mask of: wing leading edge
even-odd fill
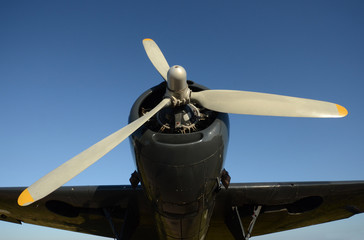
[[[62,187],[57,190],[45,198],[38,201],[34,204],[26,207],[20,207],[16,202],[17,197],[25,188],[21,187],[17,188],[0,188],[0,220],[16,223],[27,223],[66,230],[114,238],[116,234],[126,239],[146,239],[150,237],[157,240],[157,234],[155,230],[153,217],[151,208],[141,188],[134,189],[130,186],[83,186],[81,187]],[[114,233],[112,224],[116,230]]]
[[[237,209],[245,230],[251,221],[254,208],[261,205],[261,210],[252,232],[252,236],[267,234],[347,218],[356,214],[364,212],[364,181],[349,182],[319,182],[275,183],[247,183],[231,184],[228,190],[222,190],[217,194],[215,207],[206,239],[210,240],[223,239],[227,240],[242,239],[242,232],[236,214],[233,208]],[[0,220],[16,223],[27,223],[72,231],[85,233],[113,238],[116,234],[126,239],[158,239],[152,209],[141,187],[134,190],[129,186],[86,186],[82,187],[62,187],[47,197],[28,207],[19,207],[16,199],[25,188],[0,188]],[[117,231],[113,232],[112,224]]]
[[[247,183],[231,184],[228,190],[223,190],[217,195],[215,208],[211,222],[207,240],[220,239],[244,239],[238,218],[240,217],[246,234],[247,228],[252,220],[252,215],[255,208],[261,205],[261,210],[252,231],[252,236],[256,236],[298,228],[333,221],[350,217],[356,214],[364,212],[364,181],[348,181],[344,182],[302,182],[280,183]],[[233,209],[235,206],[239,213],[239,217]]]

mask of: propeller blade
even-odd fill
[[[134,121],[128,125],[105,138],[66,162],[40,179],[22,192],[18,199],[18,204],[21,206],[26,206],[46,196],[54,191],[77,175],[83,171],[102,157],[118,145],[147,121],[155,114],[163,108],[167,106],[171,103],[171,99],[165,98],[157,106],[143,116]]]
[[[192,92],[191,99],[197,102],[202,106],[211,110],[220,112],[240,114],[258,115],[273,116],[294,117],[331,118],[345,117],[348,113],[345,108],[337,104],[322,101],[300,98],[279,95],[244,91],[222,90],[206,90],[199,92]]]
[[[150,60],[154,66],[163,78],[167,81],[167,73],[170,68],[163,54],[157,44],[151,39],[148,38],[143,40],[143,45],[146,52]]]

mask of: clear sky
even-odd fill
[[[186,68],[189,79],[213,89],[223,89],[257,91],[329,101],[344,105],[350,114],[344,119],[300,119],[230,115],[230,142],[225,167],[230,173],[233,182],[364,180],[364,106],[364,1],[271,1],[165,1],[157,3],[153,1],[0,1],[0,143],[1,163],[0,186],[28,186],[62,163],[126,124],[131,105],[142,92],[163,80],[146,57],[141,40],[150,37],[158,43],[170,65],[180,64]],[[66,185],[87,185],[128,184],[129,176],[135,169],[128,141],[125,141],[101,160],[72,180]],[[360,240],[364,234],[364,216],[356,216],[348,220],[254,238],[258,240],[289,239],[341,239]],[[1,237],[8,240],[23,239],[105,239],[81,234],[27,225],[20,226],[0,221]]]

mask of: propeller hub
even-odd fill
[[[170,98],[172,101],[173,106],[179,106],[187,104],[190,102],[191,91],[188,87],[187,80],[187,75],[185,70],[182,66],[176,65],[172,67],[168,70],[167,77],[167,87],[168,85],[166,92],[165,97]]]
[[[182,91],[188,87],[187,82],[187,74],[185,70],[182,66],[176,65],[170,68],[167,74],[167,82],[169,90],[176,92]]]

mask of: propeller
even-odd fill
[[[167,73],[170,68],[163,54],[157,44],[151,39],[148,38],[143,40],[143,45],[148,57],[154,66],[163,78],[167,81]]]
[[[86,169],[118,145],[141,126],[160,110],[165,107],[169,106],[171,102],[169,98],[165,98],[154,108],[141,117],[105,138],[79,154],[69,160],[57,168],[40,179],[22,192],[18,199],[18,204],[21,206],[26,206],[36,201],[41,199],[54,191]]]
[[[227,90],[206,90],[199,92],[193,92],[188,88],[186,72],[183,67],[177,65],[170,68],[163,54],[157,44],[151,39],[143,39],[143,45],[150,60],[159,73],[167,82],[167,86],[166,93],[163,100],[159,104],[146,114],[124,127],[105,138],[66,162],[40,179],[22,192],[18,199],[19,206],[26,206],[46,196],[54,191],[93,164],[123,141],[163,108],[173,105],[173,107],[187,104],[191,102],[196,102],[205,108],[219,112],[241,114],[275,116],[296,117],[333,118],[346,116],[348,112],[345,108],[339,105],[332,103],[308,99],[263,93]]]
[[[193,92],[189,91],[186,83],[187,79],[185,71],[181,66],[174,66],[170,68],[162,53],[156,43],[151,39],[144,39],[143,43],[148,56],[155,67],[167,82],[168,86],[166,96],[171,97],[173,101],[174,105],[184,104],[191,101],[199,103],[201,106],[214,111],[229,113],[254,115],[294,117],[329,118],[337,118],[346,116],[348,113],[345,108],[337,104],[322,101],[271,94],[254,92],[229,90],[206,90],[199,92]],[[183,69],[178,72],[174,69]]]
[[[229,113],[255,115],[273,116],[292,117],[330,118],[337,118],[346,116],[348,112],[345,108],[337,104],[321,101],[302,98],[293,97],[271,94],[244,91],[224,90],[207,90],[200,92],[192,92],[191,97],[192,101],[195,101],[204,107],[214,111]]]

